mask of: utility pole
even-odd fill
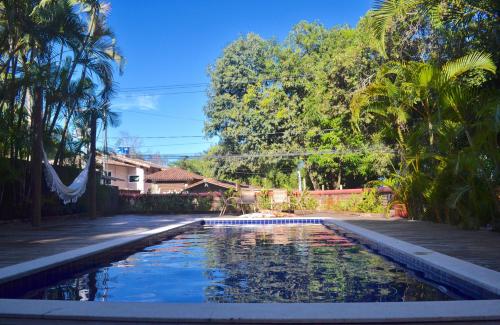
[[[299,192],[302,192],[302,183],[301,174],[300,170],[297,171],[298,177],[298,182]]]
[[[90,148],[90,152],[91,158],[89,162],[89,171],[87,183],[87,188],[89,203],[89,209],[88,213],[91,220],[96,218],[96,164],[96,140],[97,118],[97,112],[93,109],[91,116],[90,129],[91,133],[90,135],[91,139]]]
[[[34,104],[32,110],[32,137],[33,135],[32,143],[31,172],[32,212],[32,225],[37,228],[41,223],[41,212],[42,178],[42,134],[43,130],[42,123],[43,96],[41,87],[35,87],[34,92]]]

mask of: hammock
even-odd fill
[[[75,179],[69,186],[64,185],[60,179],[52,165],[49,162],[44,148],[42,148],[43,156],[43,162],[45,169],[45,178],[47,185],[51,191],[56,193],[63,202],[64,204],[73,203],[77,202],[79,198],[83,195],[86,189],[86,184],[87,184],[90,161],[92,155],[90,155],[88,159],[85,167]]]

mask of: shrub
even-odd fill
[[[263,189],[260,192],[257,196],[257,204],[259,209],[262,210],[267,210],[271,209],[271,201],[270,190]]]
[[[178,194],[143,194],[145,195],[131,196],[121,196],[121,205],[124,212],[145,213],[182,213],[203,212],[207,212],[211,210],[213,200],[213,196],[192,195]]]
[[[299,196],[294,195],[293,191],[289,191],[288,195],[290,199],[289,198],[289,203],[281,207],[281,210],[291,211],[296,210],[314,210],[318,207],[318,202],[313,198],[312,198],[308,192],[304,192]],[[257,201],[259,209],[264,210],[271,209],[271,190],[262,190],[258,196]]]
[[[318,203],[317,200],[312,197],[307,191],[302,192],[299,196],[290,195],[290,209],[293,210],[314,210],[318,207]]]
[[[366,189],[361,196],[353,196],[347,200],[341,202],[336,206],[342,211],[360,212],[369,213],[384,213],[385,209],[375,189]]]

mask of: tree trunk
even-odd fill
[[[336,185],[337,189],[341,189],[342,185],[341,183],[342,181],[342,171],[339,165],[339,171],[337,177],[337,183]]]
[[[63,161],[66,136],[68,126],[73,114],[77,108],[78,103],[76,102],[69,107],[68,108],[67,119],[64,128],[60,144],[57,152],[56,153],[56,158],[55,165],[58,161],[62,166]],[[86,67],[84,67],[80,80],[78,87],[79,88],[83,87],[83,80],[85,79],[86,73]]]
[[[42,116],[43,100],[41,87],[36,87],[34,93],[34,102],[32,114],[33,116],[33,128],[32,126],[33,134],[32,150],[31,165],[31,175],[32,187],[31,191],[32,195],[32,225],[36,227],[40,225],[41,221],[41,208],[42,174],[42,124],[41,126]]]
[[[54,160],[54,165],[62,166],[63,160],[63,153],[65,148],[66,136],[67,131],[69,126],[69,117],[67,117],[61,136],[61,140],[59,144],[58,149],[56,152]]]
[[[308,173],[309,178],[314,190],[318,190],[319,189],[319,185],[318,182],[317,182],[312,174],[312,172],[308,170],[307,175]]]
[[[63,86],[65,87],[65,95],[69,97],[69,93],[68,88],[78,63],[78,61],[83,51],[83,47],[75,57],[70,70],[66,81],[64,83],[62,80],[59,89],[60,92]],[[48,133],[50,136],[53,132],[57,123],[57,120],[61,111],[64,102],[63,100],[59,101],[59,102],[57,107],[53,118],[48,131]]]
[[[90,163],[88,179],[87,183],[87,187],[89,203],[89,212],[88,210],[89,217],[93,219],[96,218],[96,170],[95,165],[96,157],[95,159],[96,149],[96,140],[97,118],[97,112],[93,111],[91,118],[91,135],[90,150],[91,158],[89,162]]]

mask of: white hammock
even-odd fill
[[[73,203],[77,202],[79,198],[83,195],[86,189],[86,184],[87,184],[90,161],[92,155],[90,155],[88,159],[85,167],[75,179],[69,186],[64,185],[60,179],[52,165],[49,162],[44,148],[42,148],[43,156],[43,161],[45,168],[45,176],[46,182],[48,186],[51,191],[56,193],[63,202],[64,204]]]

